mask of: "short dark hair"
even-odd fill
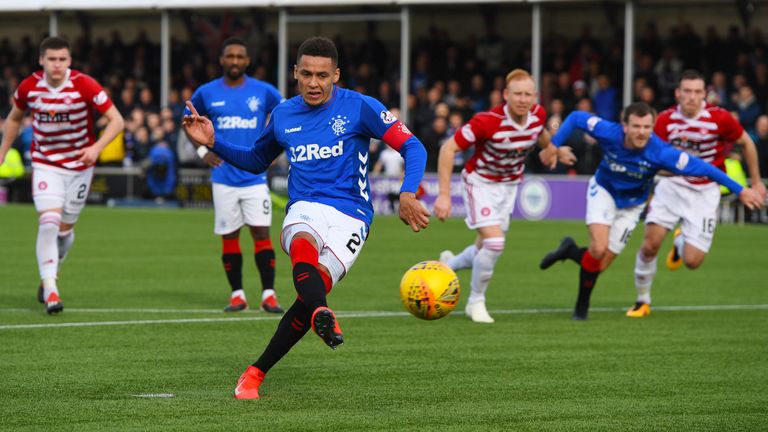
[[[656,112],[651,106],[644,102],[635,102],[626,107],[624,110],[622,119],[624,123],[628,123],[630,115],[634,115],[640,117],[644,117],[651,114],[655,120],[656,116]]]
[[[682,72],[680,76],[680,81],[679,79],[678,87],[683,80],[702,80],[706,85],[706,81],[704,75],[697,71],[692,69],[689,69]]]
[[[40,47],[40,56],[44,55],[46,50],[51,49],[56,50],[65,48],[70,51],[70,46],[69,42],[65,39],[61,37],[55,36],[51,36],[46,38],[41,42]]]
[[[304,55],[330,58],[334,66],[338,66],[338,51],[333,41],[325,37],[315,36],[317,37],[312,37],[304,41],[299,47],[297,54],[297,65],[299,62],[301,57]]]
[[[242,38],[238,37],[230,37],[223,42],[221,50],[223,55],[224,50],[229,46],[232,45],[239,45],[245,47],[247,52],[247,46],[245,42]]]

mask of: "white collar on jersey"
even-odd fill
[[[508,109],[508,105],[505,103],[503,106],[504,113],[511,126],[520,131],[527,129],[530,124],[534,121],[534,117],[531,112],[528,112],[526,116],[526,120],[525,124],[520,124],[514,121],[510,114]]]
[[[707,105],[705,101],[702,101],[702,105],[701,108],[695,117],[691,118],[687,117],[682,113],[682,109],[680,104],[677,105],[676,108],[677,113],[679,114],[681,118],[692,120],[697,120],[703,117],[706,118],[711,118],[711,115],[707,109]]]
[[[55,88],[51,87],[48,82],[44,71],[43,75],[42,80],[38,81],[37,87],[44,87],[50,90],[51,92],[56,93],[68,87],[72,87],[72,84],[70,80],[71,70],[69,67],[66,71],[65,76],[63,80],[61,85]]]

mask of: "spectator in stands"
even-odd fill
[[[604,74],[600,74],[597,79],[598,83],[598,89],[594,96],[594,107],[595,113],[600,117],[612,121],[617,121],[619,117],[619,109],[618,92],[616,88],[612,87],[608,76]]]
[[[738,89],[736,100],[736,105],[741,125],[749,132],[754,132],[755,122],[761,113],[761,109],[753,92],[751,87],[748,85],[744,85]]]
[[[758,162],[761,178],[765,179],[768,178],[768,115],[764,114],[757,118],[756,123],[755,130],[752,137],[756,147],[758,155]]]
[[[440,146],[447,137],[447,119],[444,117],[435,117],[432,122],[431,127],[420,137],[427,151],[427,159],[426,170],[430,172],[437,172],[437,162]]]
[[[174,154],[166,142],[162,141],[152,147],[147,158],[142,165],[145,169],[145,173],[147,181],[148,191],[151,198],[155,198],[157,202],[161,202],[172,197],[176,183],[176,170]]]

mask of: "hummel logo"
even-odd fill
[[[302,126],[297,126],[299,127],[287,128],[284,130],[286,134],[297,132],[299,132],[302,130]]]
[[[218,107],[225,106],[226,102],[227,101],[214,101],[216,102],[212,102],[211,105],[213,107]]]

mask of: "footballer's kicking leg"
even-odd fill
[[[269,232],[269,226],[249,226],[250,232],[254,242],[254,258],[256,266],[259,272],[262,288],[262,292],[261,309],[266,312],[275,313],[283,313],[284,311],[277,301],[276,294],[274,289],[275,273],[275,254]]]
[[[60,298],[56,281],[57,277],[59,260],[59,254],[57,242],[57,237],[61,226],[62,212],[61,207],[39,211],[39,225],[36,243],[36,252],[41,280],[41,284],[38,290],[38,300],[44,303],[47,314],[60,313],[63,309],[63,304]]]
[[[637,296],[635,304],[627,310],[626,317],[641,318],[650,315],[651,293],[652,284],[657,270],[657,256],[661,246],[669,230],[659,224],[653,223],[647,223],[645,227],[643,244],[637,253],[634,274],[634,280]]]
[[[241,375],[234,393],[236,399],[259,399],[258,390],[267,372],[306,334],[310,327],[320,336],[327,345],[334,349],[343,342],[342,333],[333,313],[327,306],[325,297],[332,287],[332,282],[328,270],[318,262],[319,256],[315,239],[307,233],[298,233],[293,238],[290,245],[289,252],[293,266],[294,284],[298,294],[297,299],[282,317],[276,331],[262,355]]]
[[[240,228],[222,236],[222,253],[221,258],[223,266],[231,291],[229,304],[224,309],[225,312],[236,312],[246,310],[248,306],[242,283],[242,264],[243,266],[242,254],[239,241],[239,236]]]
[[[482,240],[480,248],[474,256],[472,263],[471,290],[465,310],[466,315],[474,322],[481,323],[493,323],[494,319],[489,315],[485,303],[485,294],[494,270],[496,263],[504,250],[505,242],[504,232],[499,224],[493,226],[481,227],[477,229],[478,235]]]
[[[266,373],[306,334],[310,327],[311,316],[307,307],[302,300],[297,299],[282,317],[274,334],[266,348],[258,360],[246,369],[239,379],[233,395],[238,399],[259,399],[258,391]]]

